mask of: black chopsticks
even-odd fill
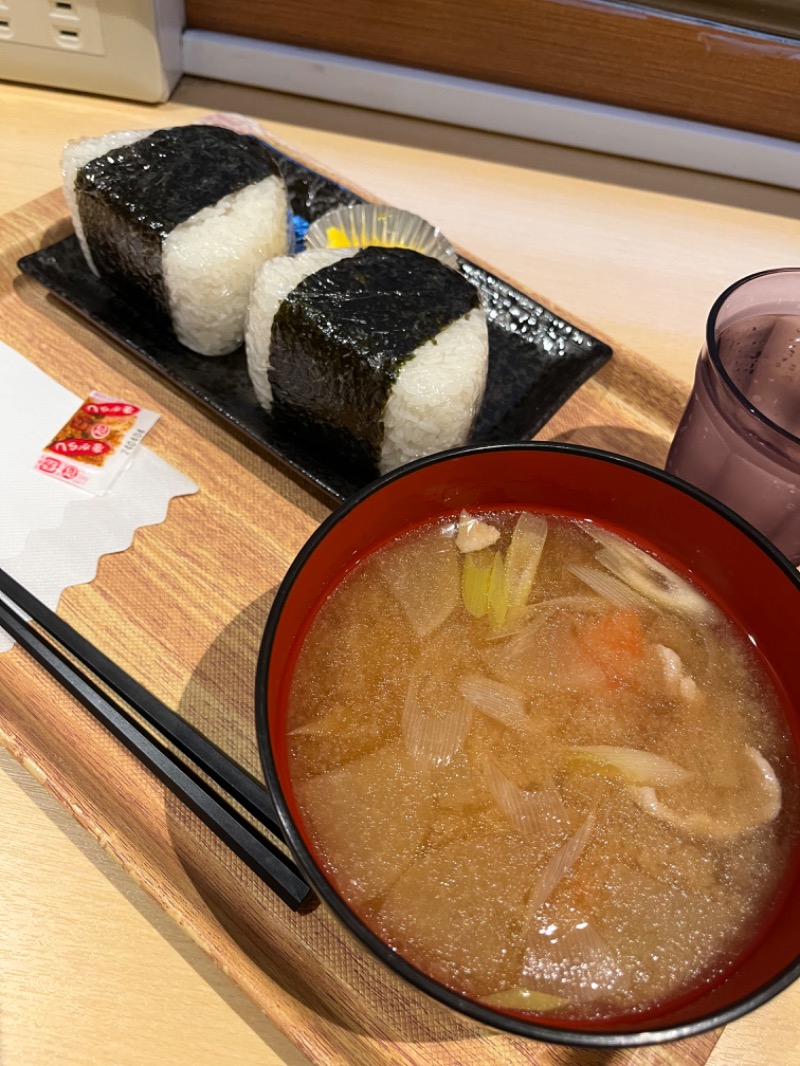
[[[316,899],[294,864],[274,843],[251,825],[227,799],[208,786],[194,769],[178,761],[165,744],[145,730],[126,709],[110,698],[93,680],[70,662],[60,649],[66,650],[185,755],[244,808],[273,832],[279,834],[279,825],[268,793],[250,774],[231,760],[216,746],[157,699],[0,568],[0,590],[12,606],[0,599],[0,625],[208,826],[293,910],[307,910]],[[30,616],[37,626],[54,640],[50,641],[19,615],[18,610]]]
[[[281,831],[270,795],[258,781],[192,726],[160,701],[9,575],[0,568],[0,591],[85,666],[111,690],[133,708],[168,740],[193,761],[199,769],[227,791],[231,797],[265,825],[273,833],[280,835]]]

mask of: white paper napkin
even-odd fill
[[[68,420],[83,398],[63,387],[0,340],[0,566],[54,610],[65,587],[93,580],[100,556],[129,548],[138,527],[163,523],[172,497],[198,492],[198,486],[145,447],[139,447],[131,463],[105,496],[92,496],[71,485],[45,476],[33,468],[42,448]],[[0,629],[0,652],[9,650],[13,642]]]

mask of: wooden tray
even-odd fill
[[[66,590],[59,612],[142,682],[252,770],[259,769],[252,721],[253,685],[258,644],[274,590],[301,544],[328,512],[328,506],[288,474],[248,448],[171,386],[74,316],[16,269],[17,258],[66,234],[69,228],[61,193],[53,193],[0,220],[0,312],[5,340],[75,393],[85,394],[94,387],[163,413],[147,444],[200,484],[199,494],[174,501],[165,524],[140,530],[130,551],[102,558],[95,582]],[[16,757],[41,781],[313,1062],[346,1066],[393,1064],[492,1066],[499,1064],[657,1066],[706,1063],[720,1032],[662,1047],[602,1053],[538,1044],[483,1030],[416,993],[368,957],[321,908],[303,918],[290,913],[206,829],[60,689],[15,649],[0,658],[0,737]],[[545,428],[539,439],[569,441],[607,448],[662,465],[686,391],[660,370],[615,347],[614,359],[578,391]]]

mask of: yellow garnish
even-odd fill
[[[352,246],[351,242],[345,232],[337,227],[329,227],[326,232],[327,243],[330,248],[348,248]]]
[[[364,247],[368,246],[383,247],[413,248],[414,247],[402,241],[380,237],[368,238],[362,233],[361,237],[351,237],[342,228],[331,226],[326,229],[326,243],[329,248],[342,249],[353,247]]]
[[[550,994],[516,986],[485,997],[484,1002],[492,1006],[514,1010],[521,1010],[534,1012],[554,1010],[564,1005],[566,1001],[560,997]]]
[[[488,606],[489,587],[494,553],[482,551],[466,555],[464,559],[461,584],[462,598],[465,608],[470,615],[475,618],[481,618],[487,614]]]
[[[493,630],[497,632],[504,626],[508,612],[508,590],[503,553],[497,552],[494,557],[489,580],[488,599],[488,612]]]

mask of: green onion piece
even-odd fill
[[[649,601],[624,583],[605,572],[597,570],[591,567],[577,564],[569,564],[566,569],[572,573],[599,595],[615,606],[625,609],[630,608],[640,610],[650,607]]]
[[[513,1010],[519,1010],[535,1012],[555,1010],[564,1005],[567,1001],[560,997],[519,986],[515,986],[482,998],[484,1002],[492,1006]]]
[[[508,598],[508,589],[502,552],[497,552],[494,557],[490,575],[488,591],[488,612],[492,628],[496,631],[502,629],[507,617],[509,605]]]
[[[459,750],[472,724],[473,710],[464,698],[453,693],[453,700],[447,700],[447,693],[435,688],[432,692],[424,686],[419,662],[413,673],[407,692],[401,718],[402,734],[406,750],[418,769],[432,769],[449,765]]]
[[[547,534],[547,522],[543,516],[523,512],[516,522],[506,556],[505,567],[509,606],[513,608],[524,606],[527,602],[537,574]]]
[[[466,610],[473,618],[481,618],[487,614],[488,608],[489,587],[494,553],[481,552],[467,554],[464,559],[461,584],[462,598]]]

